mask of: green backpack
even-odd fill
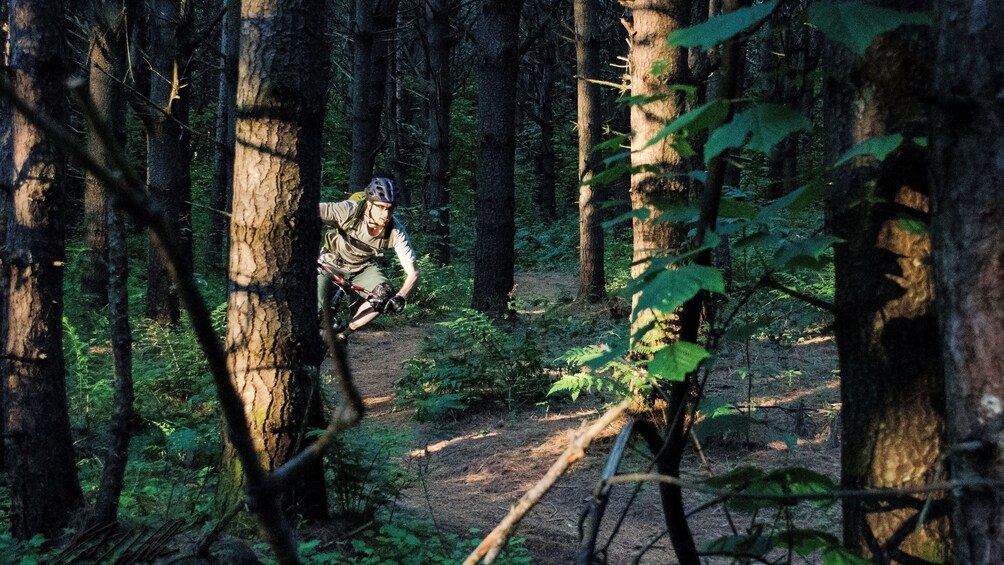
[[[346,200],[358,203],[352,213],[346,221],[327,230],[324,236],[324,250],[330,251],[335,249],[334,242],[336,237],[340,237],[351,242],[357,241],[355,238],[349,235],[359,224],[364,213],[365,205],[365,191],[358,191],[350,195]],[[380,239],[377,249],[380,250],[388,246],[394,220],[393,215],[385,228],[384,236]]]

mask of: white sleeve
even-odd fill
[[[326,226],[331,227],[344,224],[350,216],[356,204],[349,201],[342,201],[340,202],[324,202],[320,203],[319,212],[322,223]]]

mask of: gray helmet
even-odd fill
[[[365,190],[365,200],[373,202],[382,202],[395,204],[395,189],[393,181],[388,178],[377,177],[373,178]]]

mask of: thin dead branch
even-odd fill
[[[465,560],[463,565],[474,565],[483,559],[486,564],[492,563],[504,547],[511,534],[522,519],[554,484],[571,464],[585,456],[586,449],[594,438],[622,415],[628,406],[630,400],[624,400],[611,408],[587,428],[576,435],[562,454],[552,465],[547,472],[512,508],[499,524],[494,528]]]

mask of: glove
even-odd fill
[[[406,304],[406,297],[399,295],[395,295],[389,299],[385,305],[385,311],[391,313],[396,313],[401,311],[405,308]]]

